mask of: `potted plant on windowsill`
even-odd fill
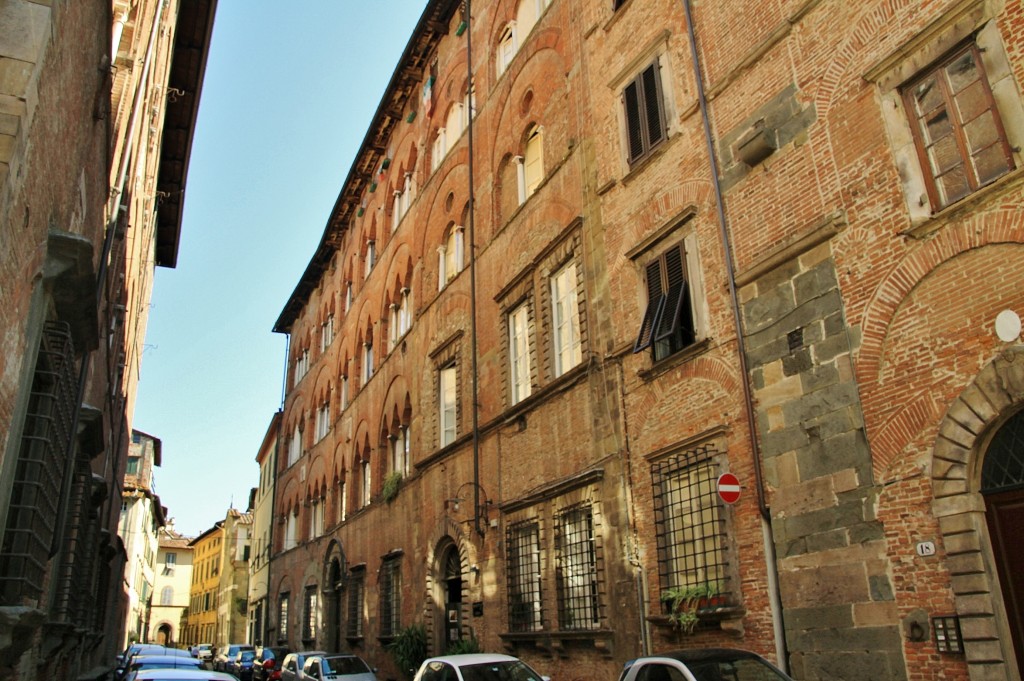
[[[667,604],[669,620],[685,634],[693,633],[702,616],[724,607],[725,601],[717,582],[708,582],[702,584],[674,587],[664,590],[661,595],[661,601]]]

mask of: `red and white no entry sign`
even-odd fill
[[[741,487],[738,479],[733,473],[725,473],[719,476],[717,483],[719,496],[725,503],[732,504],[736,502],[740,497]]]

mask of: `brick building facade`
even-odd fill
[[[125,548],[116,534],[154,266],[175,266],[189,152],[216,0],[49,2],[12,0],[0,3],[0,325],[3,347],[0,357],[0,679],[93,678],[109,673],[126,632]]]
[[[276,489],[268,623],[290,646],[357,650],[394,675],[384,645],[412,625],[423,625],[434,654],[463,638],[516,653],[555,678],[612,678],[630,656],[674,646],[741,645],[776,659],[800,679],[1017,679],[1021,646],[1021,565],[1009,539],[1020,526],[1022,365],[1017,312],[1024,306],[1021,195],[1024,16],[1019,3],[977,0],[836,3],[808,0],[750,3],[665,0],[508,0],[472,3],[429,1],[364,138],[312,259],[274,327],[291,340]],[[738,477],[741,494],[735,505],[720,502],[715,483],[725,471]],[[664,597],[704,594],[695,616],[669,610]]]

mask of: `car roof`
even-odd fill
[[[457,666],[477,664],[484,664],[494,662],[518,661],[518,658],[511,656],[502,654],[480,653],[467,654],[447,655],[430,658],[424,662],[441,661]]]
[[[685,663],[703,661],[712,661],[736,659],[747,659],[760,658],[761,656],[753,652],[736,648],[698,648],[696,649],[683,649],[657,653],[647,657],[658,657],[674,659]]]
[[[184,656],[172,655],[165,655],[161,654],[157,655],[145,654],[147,655],[138,655],[132,658],[131,664],[166,662],[191,666],[196,666],[200,664],[198,660],[188,655]]]
[[[133,678],[137,681],[238,681],[231,674],[199,669],[149,669],[137,671]]]

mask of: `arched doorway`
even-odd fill
[[[995,432],[985,452],[982,469],[981,492],[985,500],[986,518],[1008,623],[1015,651],[1018,669],[1024,669],[1024,554],[1017,543],[1024,534],[1024,410],[1017,412]]]
[[[157,632],[157,641],[160,645],[169,646],[173,644],[171,624],[164,623],[159,628]]]
[[[329,577],[326,586],[327,594],[327,639],[329,651],[341,651],[346,650],[342,645],[344,628],[343,615],[344,611],[343,604],[343,596],[344,590],[343,575],[339,559],[335,559],[330,562]]]
[[[440,563],[440,584],[444,609],[444,642],[443,649],[447,649],[463,638],[462,618],[463,592],[462,562],[458,549],[454,544],[449,544],[442,553]]]

